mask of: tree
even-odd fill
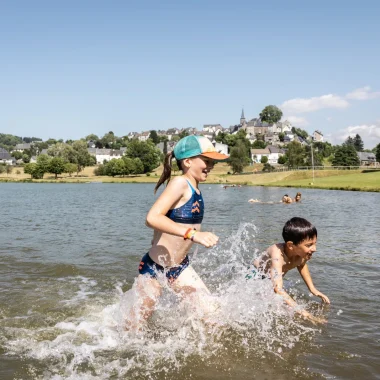
[[[65,161],[60,157],[54,157],[50,160],[49,165],[48,172],[51,173],[55,174],[55,179],[57,179],[58,174],[62,174],[64,172],[65,168]]]
[[[144,169],[144,173],[150,172],[156,168],[160,165],[160,161],[161,153],[159,149],[155,147],[152,141],[148,141],[144,142],[138,140],[134,140],[128,143],[128,149],[125,155],[130,158],[139,158],[143,165]]]
[[[264,163],[264,165],[262,171],[266,172],[265,171],[271,172],[275,170],[275,167],[271,165],[268,163]],[[265,155],[264,157],[266,157]]]
[[[91,156],[88,152],[87,147],[87,143],[84,141],[78,140],[73,143],[72,147],[74,151],[74,156],[72,161],[69,161],[76,164],[77,166],[77,176],[86,166],[90,166],[93,161],[92,160]]]
[[[343,144],[342,146],[338,147],[335,153],[335,155],[332,162],[333,166],[356,166],[360,165],[360,161],[356,151],[354,145],[349,144],[347,145]]]
[[[125,167],[124,160],[120,159],[116,159],[114,158],[105,164],[106,170],[107,175],[109,175],[113,177],[117,175],[124,175],[125,173]]]
[[[287,156],[283,155],[279,157],[278,160],[278,164],[285,164],[286,162],[286,157]]]
[[[2,164],[0,164],[0,174],[4,173],[5,171],[6,170],[4,165]]]
[[[25,163],[29,163],[30,161],[30,156],[26,154],[23,154],[22,157],[23,162]]]
[[[280,141],[283,142],[284,140],[285,134],[286,133],[280,132],[278,136]]]
[[[348,137],[343,144],[344,145],[350,145],[354,146],[354,139],[350,136],[348,136]]]
[[[153,142],[156,146],[160,141],[160,139],[156,131],[155,130],[151,130],[150,133],[149,138],[152,139]]]
[[[298,136],[302,137],[305,140],[307,140],[309,136],[308,132],[302,129],[294,127],[292,127],[291,131]]]
[[[13,170],[13,167],[11,165],[7,165],[6,167],[6,171],[7,175],[11,174]]]
[[[77,168],[77,165],[72,163],[66,163],[64,166],[64,173],[68,173],[71,178],[72,174],[72,173],[76,172]]]
[[[38,165],[39,164],[33,163],[29,163],[24,166],[24,173],[29,174],[30,174],[32,179],[42,179],[44,174],[44,173]]]
[[[375,150],[376,148],[375,154],[377,163],[378,162],[380,162],[380,143],[376,146]]]
[[[359,134],[355,134],[357,135],[353,138],[353,143],[356,150],[356,151],[361,152],[364,150],[364,144],[362,139]]]
[[[36,164],[34,163],[26,163],[24,167],[24,173],[26,174],[30,174],[31,176],[31,178],[33,178],[33,174],[35,170]]]
[[[238,140],[235,146],[231,148],[230,155],[228,162],[229,165],[232,169],[234,174],[243,172],[244,167],[248,165],[250,162],[246,145],[244,143],[242,140]]]
[[[283,114],[281,110],[276,106],[272,105],[269,105],[264,108],[260,114],[260,117],[261,121],[266,122],[269,124],[277,123],[282,117]]]
[[[100,139],[99,138],[97,135],[93,134],[89,134],[89,135],[85,137],[86,142],[87,141],[92,141],[94,142]]]
[[[11,153],[11,157],[12,156],[17,160],[22,159],[23,154],[21,154],[23,153],[18,151],[14,151]]]
[[[179,138],[181,139],[189,135],[188,131],[186,130],[182,130],[179,134]]]
[[[301,166],[304,164],[305,154],[305,149],[300,143],[296,141],[293,141],[288,144],[287,149],[286,156],[288,164],[288,167],[295,168],[293,167]]]
[[[255,149],[265,149],[267,145],[264,141],[260,140],[255,140],[252,144],[252,148]]]
[[[261,160],[260,162],[264,164],[268,163],[268,157],[267,156],[263,156],[262,155]]]

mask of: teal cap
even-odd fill
[[[219,161],[229,158],[229,156],[222,153],[217,152],[215,148],[207,137],[203,136],[190,135],[185,137],[178,141],[174,148],[174,155],[176,159],[181,160],[187,158],[194,157],[199,155],[203,156]]]

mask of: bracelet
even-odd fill
[[[186,232],[183,237],[184,237],[184,241],[185,240],[191,239],[189,240],[193,241],[196,231],[196,229],[189,228]]]
[[[183,237],[185,241],[186,240],[190,238],[189,235],[189,234],[192,230],[192,228],[189,228],[185,233]]]

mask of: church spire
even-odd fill
[[[241,118],[240,119],[240,123],[241,125],[245,125],[246,123],[245,117],[244,114],[244,108],[242,108]]]

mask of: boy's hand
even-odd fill
[[[312,293],[316,296],[320,297],[322,300],[324,302],[328,304],[330,304],[330,301],[328,297],[322,293],[318,291],[314,292],[316,293]]]
[[[311,314],[305,310],[303,310],[300,314],[306,319],[310,320],[312,323],[317,324],[323,323],[323,324],[327,323],[327,320],[324,318],[320,317],[316,317]]]

